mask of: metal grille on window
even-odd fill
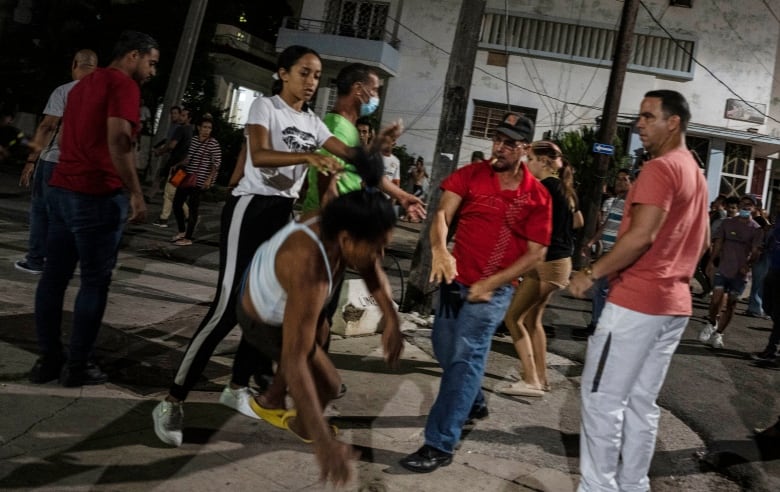
[[[390,3],[386,2],[337,0],[332,0],[328,6],[327,17],[329,25],[329,32],[336,35],[374,40],[385,40],[385,29]]]
[[[603,64],[611,61],[615,48],[617,33],[614,29],[519,16],[507,16],[503,13],[486,13],[483,18],[480,42],[483,48],[506,48],[511,52],[520,53],[526,56],[536,56],[558,58],[585,63]],[[631,56],[629,69],[674,75],[689,78],[692,74],[692,57],[695,47],[695,41],[677,38],[673,40],[667,37],[639,33],[635,33],[634,49]]]
[[[748,184],[750,177],[750,173],[752,148],[750,146],[731,143],[726,143],[719,193],[728,196],[742,196],[748,192]]]

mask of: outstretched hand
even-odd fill
[[[391,149],[396,140],[400,137],[404,129],[402,120],[400,119],[395,121],[388,126],[382,129],[372,143],[372,151],[374,152],[386,149]]]
[[[434,251],[432,255],[432,264],[429,282],[438,284],[443,281],[449,285],[458,274],[456,260],[448,251],[445,250],[441,252]]]
[[[401,207],[405,209],[410,220],[421,221],[426,218],[427,214],[424,202],[417,196],[408,193],[401,202]]]
[[[400,321],[397,313],[394,312],[391,316],[384,316],[380,322],[380,326],[382,326],[382,344],[384,352],[384,356],[385,362],[393,368],[397,368],[399,359],[403,351],[404,340],[400,330]]]
[[[327,175],[339,172],[343,170],[343,166],[333,157],[315,153],[311,153],[306,155],[305,159],[308,164],[316,169],[322,174]]]
[[[350,462],[359,459],[359,452],[350,445],[339,441],[335,439],[331,439],[321,444],[315,446],[315,455],[321,470],[320,479],[325,482],[330,482],[335,486],[343,486],[353,479],[353,470]]]

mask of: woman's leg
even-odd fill
[[[544,310],[554,292],[560,289],[554,284],[547,282],[541,282],[539,293],[539,300],[532,308],[526,318],[527,322],[526,326],[528,331],[531,342],[538,381],[541,385],[545,386],[548,384],[546,367],[546,359],[547,343],[545,331],[544,332],[542,321]]]
[[[181,188],[177,188],[173,200],[173,212],[177,223],[178,231],[181,234],[185,233],[185,216],[183,207],[188,195],[188,190]]]
[[[189,216],[187,220],[187,225],[185,238],[192,240],[199,215],[199,207],[202,190],[199,188],[193,188],[189,193],[188,203],[189,207]]]
[[[540,285],[538,280],[527,276],[515,293],[505,316],[505,323],[513,339],[513,344],[520,359],[522,367],[522,379],[530,385],[538,386],[539,382],[533,354],[532,342],[525,325],[526,320],[532,320],[527,315],[537,301]]]

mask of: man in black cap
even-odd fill
[[[467,421],[487,417],[488,411],[481,385],[492,336],[510,302],[517,278],[544,259],[551,232],[551,199],[548,192],[530,173],[521,161],[533,137],[534,127],[530,119],[515,113],[508,113],[496,129],[493,140],[491,160],[472,163],[456,171],[441,183],[442,195],[430,229],[432,256],[431,282],[441,283],[432,335],[433,349],[443,372],[438,395],[427,419],[424,447],[400,460],[402,466],[414,472],[429,472],[451,463],[454,450],[460,438],[463,426]],[[457,213],[460,220],[452,254],[446,248],[447,232]]]

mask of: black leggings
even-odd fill
[[[174,216],[175,216],[179,233],[185,233],[185,238],[192,239],[198,218],[198,213],[202,189],[197,187],[189,188],[177,188],[172,205]],[[186,220],[186,230],[185,227],[185,217],[183,207],[185,201],[188,205],[189,211],[189,216]]]
[[[199,326],[184,354],[170,391],[171,396],[183,401],[200,377],[216,347],[237,324],[236,307],[237,294],[243,275],[258,247],[291,220],[293,199],[289,198],[250,195],[239,197],[230,196],[223,209],[222,215],[220,241],[220,267],[217,291],[208,313]],[[242,337],[234,360],[232,382],[240,386],[247,386],[250,378],[257,371],[271,375],[271,361],[252,346]]]

